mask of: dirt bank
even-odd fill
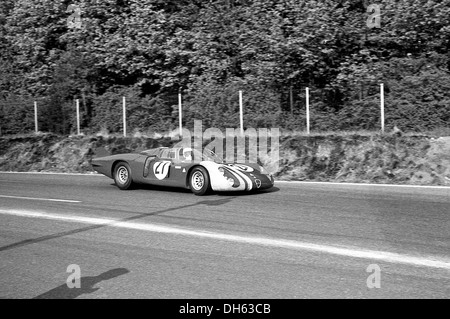
[[[279,180],[390,183],[432,185],[450,185],[450,137],[433,138],[422,136],[382,136],[378,135],[368,136],[355,135],[349,136],[329,136],[308,136],[286,137],[280,138],[280,165],[274,176]],[[0,137],[0,171],[69,172],[78,172],[83,173],[92,172],[90,163],[96,151],[102,148],[113,154],[137,151],[160,146],[169,146],[175,143],[168,138],[155,139],[142,137],[134,138],[91,136],[63,137],[50,134],[42,134],[19,137]]]

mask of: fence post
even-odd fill
[[[123,100],[123,134],[125,138],[127,135],[126,118],[126,99],[124,95]]]
[[[179,101],[179,132],[181,138],[183,136],[182,125],[182,94],[180,89],[179,93],[179,97],[178,95]]]
[[[290,108],[291,118],[293,115],[293,109],[294,103],[293,88],[291,84],[289,92],[290,98]]]
[[[80,135],[80,120],[79,103],[79,99],[77,99],[76,102],[76,107],[77,123],[77,135]]]
[[[37,101],[34,101],[34,113],[35,129],[35,133],[38,133],[38,123],[37,108]]]
[[[384,84],[380,84],[380,98],[381,116],[381,130],[384,135],[385,129],[385,119],[384,102]]]
[[[306,91],[306,125],[307,133],[309,136],[310,132],[310,106],[309,93],[309,89],[307,86]]]
[[[243,120],[243,98],[242,91],[239,91],[239,96],[240,114],[240,131],[242,137],[244,135]]]

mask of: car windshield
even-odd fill
[[[208,149],[204,149],[203,154],[203,160],[208,161],[212,161],[216,163],[223,163],[223,159],[216,154],[212,151]]]
[[[189,148],[185,148],[184,150],[183,148],[183,153],[185,160],[204,161],[211,161],[217,163],[223,163],[223,160],[216,154],[212,151],[208,149],[204,149],[203,153],[202,153],[198,150]]]

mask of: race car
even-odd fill
[[[136,153],[120,154],[96,158],[92,159],[92,167],[95,171],[113,179],[118,188],[122,190],[130,189],[135,184],[147,184],[159,186],[166,186],[190,189],[196,195],[203,195],[209,192],[250,191],[272,188],[274,184],[273,176],[266,171],[263,167],[255,163],[226,163],[211,150],[206,149],[202,152],[196,149],[179,147],[174,148],[160,147]]]

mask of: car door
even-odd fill
[[[161,152],[160,156],[147,158],[144,165],[144,171],[143,173],[146,183],[158,185],[171,186],[184,186],[183,183],[180,183],[180,175],[179,171],[178,166],[175,165],[176,159],[176,150],[168,149]]]

